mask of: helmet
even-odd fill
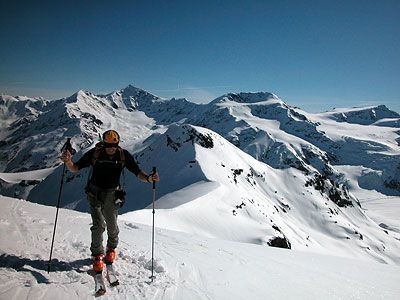
[[[103,133],[103,142],[109,144],[118,144],[120,140],[119,134],[114,130],[108,130]]]

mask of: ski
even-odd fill
[[[103,295],[107,292],[106,291],[104,280],[102,274],[103,273],[99,273],[94,275],[95,283],[95,297],[98,297]]]
[[[106,272],[107,274],[106,278],[108,279],[109,283],[112,287],[119,285],[119,281],[116,274],[114,267],[112,264],[108,264],[107,266],[106,264]]]

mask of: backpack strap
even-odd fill
[[[91,165],[94,166],[99,156],[101,151],[102,151],[103,148],[104,150],[104,143],[102,142],[97,142],[95,146],[95,150],[92,156]]]
[[[124,168],[125,164],[125,156],[123,148],[122,149],[119,145],[118,148],[118,149],[120,153],[120,161],[122,169]]]

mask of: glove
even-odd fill
[[[61,155],[61,157],[60,157],[63,162],[66,163],[70,161],[71,161],[72,156],[70,152],[68,150],[64,150]]]
[[[119,190],[115,190],[115,205],[119,207],[120,208],[124,205],[125,201],[125,197],[126,193],[124,190],[117,189]]]

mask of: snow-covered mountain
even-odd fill
[[[99,133],[110,128],[118,129],[122,138],[122,146],[134,154],[142,168],[148,171],[156,164],[162,179],[157,187],[158,226],[220,239],[305,250],[375,260],[388,263],[400,264],[400,225],[397,217],[369,212],[375,205],[368,200],[377,198],[386,203],[393,199],[394,207],[398,207],[400,191],[399,115],[383,106],[354,109],[336,109],[331,112],[311,114],[288,105],[275,95],[268,93],[241,93],[224,95],[207,104],[195,104],[183,99],[163,99],[129,85],[125,89],[105,95],[94,95],[89,92],[80,91],[68,98],[51,101],[18,97],[2,96],[0,104],[2,119],[0,152],[1,160],[1,194],[21,198],[48,205],[55,205],[60,183],[62,167],[58,158],[59,152],[67,137],[72,137],[72,143],[78,151],[76,159],[97,141]],[[151,203],[151,190],[125,171],[124,180],[129,199],[121,212],[124,218],[149,223],[147,206]],[[87,181],[87,170],[75,175],[68,173],[63,187],[62,206],[81,211],[87,210],[83,189]]]

